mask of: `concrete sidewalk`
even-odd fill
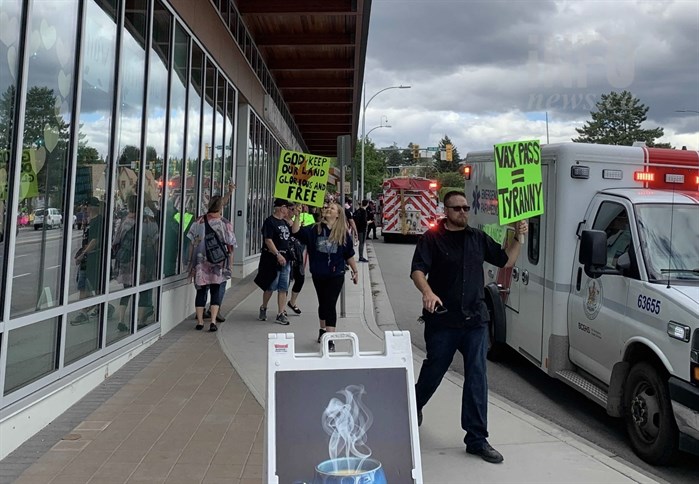
[[[194,331],[194,320],[186,320],[110,377],[94,391],[0,463],[0,482],[37,483],[221,483],[256,483],[262,481],[267,344],[269,333],[294,332],[297,352],[318,352],[317,302],[310,277],[298,301],[302,315],[289,314],[290,327],[274,324],[276,299],[271,302],[266,323],[257,320],[262,293],[248,280],[238,282],[227,294],[223,307],[228,319],[216,334]],[[653,478],[566,431],[536,417],[491,394],[489,406],[490,442],[505,455],[505,463],[495,466],[465,453],[460,426],[461,377],[450,372],[425,410],[420,433],[424,483],[503,482],[576,482],[595,483],[656,482]],[[370,264],[361,264],[359,285],[346,284],[346,318],[340,319],[337,329],[357,333],[361,351],[383,350],[382,331],[397,329],[370,242],[368,244]],[[423,355],[415,349],[414,363],[417,376]]]
[[[424,409],[424,421],[420,429],[423,475],[424,483],[503,482],[551,482],[610,483],[657,482],[654,478],[633,468],[626,462],[586,442],[565,430],[531,415],[491,393],[489,403],[490,443],[505,455],[505,462],[499,465],[489,464],[478,457],[466,454],[460,422],[462,379],[459,375],[449,372],[434,397]],[[256,321],[261,300],[260,290],[243,301],[235,310],[235,324],[222,325],[219,336],[224,351],[252,393],[264,408],[268,333],[294,332],[297,353],[318,352],[317,300],[309,278],[296,303],[304,311],[299,317],[289,311],[290,326],[282,327],[273,322],[276,311],[276,300],[270,301],[268,322]],[[346,317],[338,320],[338,330],[355,332],[359,337],[360,351],[383,350],[382,332],[397,329],[371,242],[368,242],[369,265],[360,263],[360,283],[355,287],[348,278],[345,286],[346,300]],[[413,346],[416,378],[424,355]],[[337,350],[344,351],[339,342]]]

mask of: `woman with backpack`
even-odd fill
[[[227,280],[231,278],[231,270],[233,258],[233,250],[237,246],[232,224],[221,215],[224,205],[223,199],[218,196],[213,196],[210,201],[206,214],[193,223],[187,235],[188,239],[192,241],[189,255],[190,265],[190,281],[193,281],[197,290],[195,304],[197,323],[194,329],[201,330],[204,326],[204,312],[209,291],[211,295],[210,309],[211,319],[209,331],[217,331],[216,318],[221,304],[220,295],[220,284],[226,284]]]

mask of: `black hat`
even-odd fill
[[[101,202],[100,201],[98,198],[93,196],[88,198],[86,204],[89,206],[95,207],[99,207]]]
[[[293,205],[293,203],[281,198],[275,198],[273,206],[276,207],[281,207],[289,205]]]

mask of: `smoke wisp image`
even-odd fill
[[[371,456],[371,450],[368,446],[366,440],[367,433],[373,422],[373,416],[371,412],[362,401],[362,396],[366,393],[363,385],[349,385],[336,393],[344,397],[344,401],[340,398],[335,397],[330,400],[322,416],[322,425],[324,430],[330,437],[328,445],[329,458],[334,461],[339,458],[357,458],[357,470],[361,469],[365,460]]]

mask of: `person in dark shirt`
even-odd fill
[[[326,332],[335,332],[337,320],[336,307],[338,298],[344,283],[346,264],[351,268],[352,281],[357,285],[358,279],[358,270],[354,255],[353,243],[348,231],[343,208],[339,203],[329,202],[323,208],[322,221],[314,225],[301,228],[299,217],[295,219],[292,228],[292,232],[295,238],[307,247],[310,271],[319,303],[318,313],[320,325],[318,343]],[[334,344],[331,340],[328,344],[330,351],[334,351]]]
[[[81,247],[74,257],[75,263],[79,266],[78,275],[78,288],[80,292],[80,300],[99,293],[99,284],[101,273],[101,262],[103,225],[102,204],[97,197],[90,197],[87,202],[89,220],[84,224]],[[70,323],[74,325],[90,322],[90,317],[98,315],[98,308],[94,306],[79,314]]]
[[[284,325],[288,325],[289,321],[285,313],[285,308],[289,284],[290,266],[289,241],[291,233],[289,224],[285,220],[288,216],[289,206],[294,206],[290,201],[275,198],[273,214],[264,221],[262,228],[262,234],[264,241],[264,245],[260,260],[260,264],[256,281],[263,290],[263,298],[259,313],[258,319],[262,321],[266,320],[267,305],[275,290],[278,294],[277,298],[278,312],[275,322]]]
[[[419,426],[422,421],[422,410],[436,390],[449,367],[457,350],[462,353],[464,361],[464,379],[461,415],[461,424],[466,433],[464,440],[468,453],[477,455],[490,463],[498,463],[504,460],[501,454],[490,446],[487,440],[487,389],[486,356],[489,336],[488,329],[489,314],[484,299],[483,261],[501,267],[512,267],[519,255],[522,237],[528,230],[527,222],[517,222],[515,241],[504,250],[483,231],[468,226],[469,207],[464,192],[450,191],[444,197],[446,216],[435,230],[428,231],[419,240],[412,260],[411,277],[415,285],[422,294],[424,329],[427,353],[415,387]]]
[[[358,262],[369,262],[364,256],[364,252],[368,220],[367,213],[368,200],[363,200],[359,209],[354,212],[353,217],[355,224],[359,243],[358,252],[359,257]]]
[[[367,232],[366,237],[368,240],[373,232],[373,238],[374,240],[378,239],[376,232],[376,207],[373,201],[369,201],[367,208]]]

